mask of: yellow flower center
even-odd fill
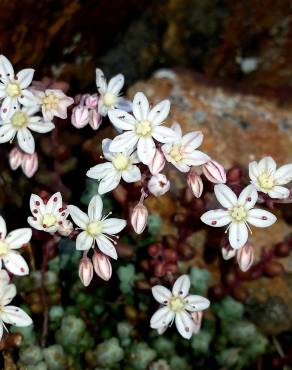
[[[101,234],[102,230],[102,225],[100,221],[94,221],[89,224],[87,228],[87,232],[92,236],[94,237],[100,234]]]
[[[45,214],[43,218],[43,226],[47,228],[52,226],[55,225],[56,221],[57,221],[56,217],[52,214]]]
[[[128,157],[123,154],[116,154],[112,160],[112,162],[114,166],[117,170],[122,171],[127,169],[129,164],[129,160]]]
[[[174,312],[179,312],[183,310],[184,310],[185,304],[184,300],[182,298],[178,297],[174,297],[170,299],[169,304],[170,309]]]
[[[16,83],[9,83],[6,88],[6,92],[8,96],[12,97],[19,96],[21,92],[21,90],[20,86]]]
[[[171,152],[170,150],[170,155],[173,159],[174,161],[178,162],[182,160],[181,147],[180,145],[174,144],[172,147]]]
[[[27,117],[25,113],[20,111],[14,113],[11,119],[11,122],[15,129],[23,128],[27,123]]]
[[[117,100],[117,96],[111,93],[106,93],[103,97],[103,102],[105,106],[109,108],[116,104]]]
[[[152,131],[152,127],[150,122],[146,120],[142,121],[141,121],[136,124],[136,131],[137,135],[147,137],[145,136],[150,136],[150,135]]]
[[[273,188],[275,184],[274,178],[271,173],[265,172],[259,175],[257,179],[259,187],[263,189],[268,191],[272,189],[274,189]]]
[[[52,93],[50,93],[42,99],[42,103],[44,106],[46,110],[50,110],[55,109],[58,107],[59,99],[57,96]]]
[[[0,257],[2,257],[6,255],[9,250],[8,244],[3,241],[0,241]]]
[[[230,214],[230,215],[234,221],[239,222],[245,220],[247,216],[247,212],[245,208],[242,206],[235,206],[231,209]]]

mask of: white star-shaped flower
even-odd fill
[[[156,105],[150,110],[149,102],[144,94],[138,91],[135,96],[133,102],[133,116],[124,111],[117,109],[109,111],[109,118],[116,128],[127,131],[114,138],[110,146],[110,150],[113,152],[121,152],[121,150],[130,150],[137,147],[137,153],[141,162],[147,165],[153,160],[156,150],[154,139],[161,143],[169,143],[175,140],[176,136],[175,132],[171,129],[162,125],[163,121],[167,118],[170,108],[170,104],[169,100],[164,100]]]
[[[14,284],[9,284],[10,278],[5,270],[0,270],[0,342],[3,335],[3,329],[7,330],[5,324],[13,325],[19,327],[23,327],[31,325],[32,321],[30,317],[21,309],[15,306],[8,305],[16,295],[16,288]]]
[[[0,218],[0,270],[4,263],[5,268],[13,274],[21,276],[29,274],[29,267],[24,259],[16,250],[21,248],[22,246],[30,241],[32,234],[32,230],[29,228],[23,228],[12,231],[7,234],[7,230],[5,221],[1,215]],[[0,297],[1,295],[1,289],[0,291]]]
[[[117,259],[117,253],[114,244],[116,244],[115,238],[119,237],[115,235],[126,227],[126,221],[122,219],[102,217],[102,213],[103,205],[101,197],[99,195],[95,195],[91,200],[88,207],[88,215],[82,211],[77,207],[73,205],[69,205],[68,208],[71,216],[74,222],[79,228],[83,230],[78,236],[76,242],[76,250],[88,250],[96,244],[102,253],[103,253],[114,259]]]
[[[210,157],[204,153],[196,149],[200,146],[203,140],[203,135],[200,131],[196,131],[185,134],[187,135],[182,135],[181,127],[178,123],[174,123],[171,127],[176,134],[174,142],[162,145],[162,150],[167,161],[173,164],[179,171],[184,172],[188,172],[191,166],[199,166],[209,161]]]
[[[93,167],[88,170],[86,175],[91,178],[99,180],[100,182],[98,189],[98,192],[101,194],[107,193],[116,188],[121,180],[121,178],[128,183],[139,181],[141,178],[141,174],[140,170],[136,165],[139,161],[138,157],[136,152],[132,153],[132,150],[130,150],[118,153],[112,153],[109,149],[112,140],[108,139],[104,139],[102,142],[102,147],[104,156],[109,162],[102,163],[97,165]]]
[[[191,314],[195,312],[200,312],[208,308],[210,304],[210,300],[198,295],[189,295],[190,281],[188,275],[183,275],[177,279],[173,287],[172,292],[163,286],[157,285],[152,288],[152,293],[154,297],[163,307],[157,310],[152,317],[150,323],[151,328],[156,329],[160,335],[175,321],[177,329],[182,336],[187,339],[190,339],[193,333],[197,331],[193,320]]]
[[[54,117],[58,117],[62,119],[67,119],[67,111],[68,107],[74,103],[74,99],[65,95],[62,90],[54,89],[48,89],[44,91],[32,90],[35,96],[38,104],[40,105],[44,120],[47,121],[51,121]]]
[[[34,69],[24,69],[19,72],[15,75],[13,67],[9,60],[3,55],[0,55],[0,99],[3,99],[1,110],[1,114],[4,119],[12,112],[19,107],[19,104],[26,106],[31,106],[35,104],[35,99],[31,91],[27,90],[27,87],[31,84],[34,72]]]
[[[65,222],[69,212],[68,210],[64,208],[61,194],[58,192],[51,196],[49,200],[45,203],[38,195],[32,193],[30,200],[30,209],[33,215],[32,217],[30,216],[27,220],[30,225],[37,230],[45,231],[50,233],[54,233],[65,226],[64,222]]]
[[[290,193],[289,189],[282,186],[289,183],[292,179],[292,164],[288,164],[276,169],[276,164],[272,157],[265,157],[258,162],[254,161],[249,164],[249,175],[252,184],[254,184],[257,190],[269,195],[272,199],[273,198],[283,199],[288,197]]]
[[[254,226],[263,228],[268,227],[275,223],[276,217],[271,213],[265,210],[259,209],[253,209],[257,201],[258,197],[257,191],[253,185],[249,185],[243,189],[239,197],[227,186],[223,184],[217,184],[214,188],[215,195],[218,201],[225,209],[212,210],[205,213],[200,217],[202,221],[209,226],[220,227],[228,225],[229,239],[230,244],[233,249],[238,249],[244,246],[248,239],[248,223]]]
[[[96,83],[98,91],[100,95],[100,98],[98,102],[98,111],[102,116],[106,116],[111,108],[112,109],[119,108],[127,111],[131,111],[131,103],[126,99],[120,96],[120,92],[124,85],[124,76],[121,74],[119,74],[110,79],[108,84],[103,73],[101,69],[96,69]]]
[[[51,122],[42,120],[41,117],[34,115],[39,110],[37,106],[32,107],[24,107],[11,112],[10,114],[5,116],[5,119],[1,115],[0,126],[0,144],[11,141],[17,136],[17,140],[20,147],[23,151],[29,154],[33,154],[35,150],[35,142],[30,130],[40,133],[46,133],[54,129],[55,125]]]

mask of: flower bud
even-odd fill
[[[150,171],[152,175],[159,174],[157,173],[161,172],[165,165],[165,158],[161,150],[160,149],[156,149],[153,159],[148,166]]]
[[[80,105],[74,108],[73,108],[72,112],[71,121],[72,125],[76,127],[77,128],[82,128],[88,124],[89,118],[89,113],[88,108]]]
[[[32,154],[23,154],[23,157],[21,166],[24,174],[29,178],[30,178],[34,175],[38,168],[38,157],[36,152]]]
[[[98,97],[95,93],[95,95],[90,95],[86,97],[85,102],[86,107],[90,108],[88,109],[93,109],[97,107],[98,101]]]
[[[191,169],[188,174],[187,177],[187,183],[193,194],[196,198],[199,198],[201,196],[203,189],[203,183],[201,178],[200,175],[198,175],[194,169]]]
[[[88,257],[83,257],[80,262],[79,265],[79,276],[81,281],[84,286],[88,286],[90,283],[93,277],[93,267],[92,263]]]
[[[213,160],[209,160],[206,164],[202,165],[202,169],[205,176],[209,181],[216,184],[219,183],[226,183],[226,173],[222,165],[221,165],[217,162]]]
[[[148,215],[148,211],[146,207],[141,203],[139,202],[134,208],[132,212],[131,221],[133,228],[137,234],[141,234],[144,230],[147,224]]]
[[[12,149],[9,154],[9,160],[10,166],[12,170],[16,170],[21,164],[22,163],[23,153],[16,147]]]
[[[64,220],[61,225],[59,225],[58,229],[58,233],[62,236],[66,237],[70,235],[74,229],[73,226],[72,222],[68,220]]]
[[[246,272],[251,266],[253,262],[254,258],[254,251],[253,247],[251,243],[246,243],[241,249],[237,251],[237,261],[241,270],[244,272]]]
[[[152,176],[148,184],[148,188],[151,193],[157,197],[158,197],[164,194],[168,191],[170,187],[170,183],[166,176],[162,174],[157,174]]]
[[[100,126],[102,122],[102,117],[98,112],[97,110],[93,109],[92,108],[89,112],[89,123],[92,128],[92,129],[97,130]]]
[[[194,334],[198,334],[200,330],[201,326],[202,319],[203,315],[203,312],[201,311],[196,311],[192,313],[191,316],[194,324],[193,331]]]
[[[232,258],[236,255],[236,250],[234,249],[228,244],[227,246],[222,247],[221,252],[222,252],[222,256],[224,260],[228,260]]]
[[[92,258],[94,269],[97,275],[104,280],[107,281],[111,278],[112,273],[112,269],[111,264],[108,257],[101,253],[95,251],[93,256]]]

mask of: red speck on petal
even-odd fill
[[[65,212],[64,212],[60,215],[65,216]]]
[[[40,202],[38,201],[35,202],[36,206],[40,206]]]
[[[247,201],[251,201],[251,197],[249,197],[248,196]]]
[[[58,225],[62,225],[62,221],[57,222],[60,224]]]
[[[19,270],[23,273],[26,271],[24,270],[26,269],[22,268]]]
[[[3,112],[6,113],[7,111],[6,107],[5,109],[4,107]]]
[[[63,210],[63,208],[59,208],[59,209],[60,214]]]
[[[58,198],[56,197],[54,197],[53,200],[55,202],[57,202]]]
[[[45,224],[43,224],[43,228],[47,228],[47,225]]]
[[[189,327],[185,327],[186,332],[189,332]]]
[[[216,225],[217,224],[217,220],[216,222],[215,220],[211,222],[212,225]]]
[[[35,217],[33,217],[34,221],[36,221],[38,219]]]
[[[16,74],[15,79],[16,80],[18,80],[18,76]]]
[[[33,213],[37,214],[35,213],[38,213],[38,210],[36,209],[34,209],[33,212]]]
[[[267,217],[266,216],[262,216],[262,220],[267,220]]]

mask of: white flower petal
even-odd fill
[[[102,222],[102,233],[113,235],[118,233],[125,228],[126,224],[126,221],[122,219],[114,218],[110,218],[103,221]]]
[[[133,130],[136,123],[136,121],[134,117],[128,113],[124,111],[117,109],[112,109],[108,111],[108,116],[110,120],[113,124],[114,126],[122,130]]]
[[[210,305],[210,301],[207,299],[201,296],[197,295],[190,295],[185,298],[185,302],[187,303],[185,309],[191,312],[197,311],[201,311],[207,309]]]
[[[0,217],[0,240],[4,239],[5,237],[7,232],[6,223],[3,217],[1,215]],[[1,269],[0,271],[1,273]]]
[[[46,208],[42,199],[38,195],[34,194],[32,194],[30,198],[30,207],[31,213],[33,213],[35,215],[42,215],[46,212]]]
[[[38,221],[33,218],[35,217],[28,217],[27,221],[30,226],[37,230],[44,230],[43,226]]]
[[[11,63],[4,55],[0,55],[0,80],[4,81],[8,81],[12,79],[14,79],[14,71],[13,67]]]
[[[290,190],[284,187],[280,186],[274,186],[272,190],[268,191],[268,194],[271,198],[284,199],[290,196]]]
[[[147,118],[153,125],[160,125],[167,117],[169,113],[170,109],[170,101],[168,100],[163,100],[152,108]]]
[[[88,234],[87,231],[83,231],[77,236],[76,243],[76,250],[89,250],[92,246],[94,242],[94,241],[93,237]]]
[[[14,252],[10,251],[4,258],[3,256],[3,261],[7,270],[14,274],[19,276],[28,275],[29,271],[29,268],[26,262],[22,256],[16,252]]]
[[[190,288],[190,279],[188,275],[182,275],[176,280],[173,286],[172,292],[174,296],[179,296],[183,298],[187,296]]]
[[[138,142],[137,147],[137,153],[139,158],[141,162],[147,165],[148,164],[153,160],[155,154],[156,148],[155,144],[152,138],[150,137],[141,137]]]
[[[97,68],[96,71],[96,82],[97,88],[100,94],[105,94],[107,90],[107,84],[103,73],[102,70]]]
[[[223,184],[217,184],[216,186],[215,184],[214,191],[215,195],[219,203],[225,208],[230,208],[233,206],[237,203],[237,197],[235,194],[227,185]]]
[[[174,317],[175,314],[166,306],[159,309],[155,312],[151,318],[150,323],[151,328],[156,329],[163,327],[167,327],[172,321]]]
[[[171,125],[171,129],[176,133],[178,139],[181,139],[182,137],[182,132],[181,127],[179,123],[175,123]]]
[[[0,143],[3,143],[8,142],[12,139],[13,139],[16,133],[16,130],[12,127],[13,126],[9,124],[5,124],[1,126],[0,127]]]
[[[41,121],[37,122],[31,123],[28,124],[28,128],[36,132],[41,133],[46,133],[52,131],[55,127],[55,125],[51,122],[46,122]]]
[[[194,324],[189,314],[188,314],[184,311],[181,312],[176,314],[175,321],[176,326],[178,331],[181,335],[182,337],[186,339],[190,339],[193,333],[194,329]]]
[[[210,226],[216,227],[220,227],[225,226],[231,222],[232,220],[228,212],[229,211],[219,209],[217,210],[212,210],[208,211],[201,216],[201,221]]]
[[[244,246],[248,239],[248,230],[245,224],[243,223],[233,223],[230,225],[229,232],[229,241],[232,248],[237,249],[238,249]]]
[[[16,76],[16,79],[22,89],[24,89],[28,87],[31,83],[33,78],[34,73],[34,69],[28,68],[26,69],[24,69],[18,72]]]
[[[292,182],[292,164],[286,164],[288,165],[281,166],[276,172],[274,176],[276,180],[277,185],[283,185],[289,183],[291,180]]]
[[[0,297],[0,302],[2,306],[5,306],[11,302],[12,300],[16,295],[16,288],[14,284],[9,284],[2,287],[1,286]],[[0,316],[1,318],[1,314],[0,312]]]
[[[152,131],[152,135],[158,142],[165,143],[170,143],[175,141],[176,137],[176,136],[175,132],[171,129],[167,127],[160,125],[162,126],[154,126]]]
[[[136,119],[139,121],[147,120],[148,115],[149,111],[149,104],[148,100],[145,95],[141,92],[137,92],[134,97],[133,101],[132,110],[133,108],[133,113]]]
[[[132,131],[128,131],[115,137],[110,145],[110,151],[115,152],[121,152],[132,149],[136,146],[138,140],[138,136]]]
[[[6,96],[2,102],[1,109],[1,117],[4,121],[10,118],[19,105],[16,97],[12,97],[8,96],[7,98]]]
[[[5,286],[9,284],[10,280],[10,278],[6,270],[4,270],[0,269],[0,285],[1,289]]]
[[[60,209],[61,209],[63,204],[62,199],[61,193],[60,192],[56,192],[58,193],[53,194],[48,201],[48,202],[46,206],[46,213],[53,214],[58,214]]]
[[[90,178],[99,180],[104,177],[108,172],[108,170],[113,170],[114,168],[111,162],[106,162],[93,166],[95,167],[92,167],[87,171],[86,176]]]
[[[247,219],[247,222],[257,227],[259,227],[263,228],[268,227],[274,224],[277,220],[276,216],[272,214],[272,213],[265,210],[259,209],[253,209],[249,211]]]
[[[189,149],[194,150],[198,148],[202,143],[203,139],[203,135],[201,131],[196,131],[194,132],[190,132],[183,136],[182,141],[182,145],[188,148]]]
[[[104,235],[98,235],[100,236],[96,237],[96,240],[99,250],[108,256],[114,259],[116,259],[118,258],[116,250],[112,242],[107,239]]]
[[[92,221],[99,221],[101,218],[103,207],[103,203],[101,198],[99,195],[95,195],[90,201],[89,205],[88,206],[88,212],[89,220]]]
[[[136,182],[141,180],[141,174],[140,170],[137,166],[131,165],[133,166],[128,167],[128,169],[122,172],[122,176],[123,180],[127,182],[128,183]]]
[[[167,304],[168,300],[172,297],[172,294],[170,290],[161,285],[157,285],[153,287],[152,288],[152,293],[156,301],[162,304]]]
[[[108,84],[108,89],[107,87],[108,92],[110,92],[115,95],[119,95],[118,94],[122,88],[123,88],[125,79],[124,78],[123,74],[119,74],[111,78]]]
[[[100,194],[104,194],[111,191],[117,187],[120,182],[121,178],[121,173],[120,173],[117,171],[110,171],[112,172],[108,172],[104,178],[101,181],[98,188],[98,193]]]
[[[32,324],[32,319],[21,309],[15,306],[7,306],[2,308],[1,318],[4,322],[15,326],[22,327],[28,326]]]
[[[21,247],[25,244],[29,242],[31,238],[32,234],[32,230],[29,228],[22,228],[10,232],[7,236],[5,240],[8,244],[11,249],[17,249]]]
[[[17,137],[18,143],[21,149],[25,152],[29,154],[33,154],[35,150],[35,142],[33,137],[31,133],[28,129],[24,128],[23,128],[17,131]]]
[[[240,194],[238,200],[238,204],[241,205],[245,206],[245,208],[249,209],[253,208],[256,203],[258,198],[258,194],[256,189],[253,185],[249,185],[245,187]]]
[[[276,164],[272,157],[268,156],[259,161],[258,165],[259,171],[260,173],[264,172],[267,173],[274,174],[276,170]]]
[[[86,214],[77,207],[73,205],[68,205],[68,209],[71,217],[76,225],[82,229],[86,229],[87,226],[89,222],[89,218],[87,214]]]
[[[103,155],[105,158],[106,159],[110,161],[112,160],[113,156],[109,149],[109,147],[112,141],[111,139],[106,138],[102,140],[102,147]]]
[[[198,150],[193,150],[193,152],[184,154],[183,158],[183,162],[188,165],[191,166],[199,166],[208,162],[209,160],[210,162],[210,157],[206,154]]]
[[[32,107],[34,110],[39,107],[38,106],[36,102],[36,99],[32,92],[28,90],[22,90],[21,95],[18,99],[19,103],[26,107]]]
[[[126,112],[131,112],[132,110],[132,102],[129,100],[122,97],[120,97],[119,96],[118,101],[116,105],[116,108],[122,110]]]
[[[254,162],[249,163],[249,176],[252,181],[255,182],[257,181],[257,177],[258,177],[260,173],[259,172],[258,165],[256,161],[252,161]]]

